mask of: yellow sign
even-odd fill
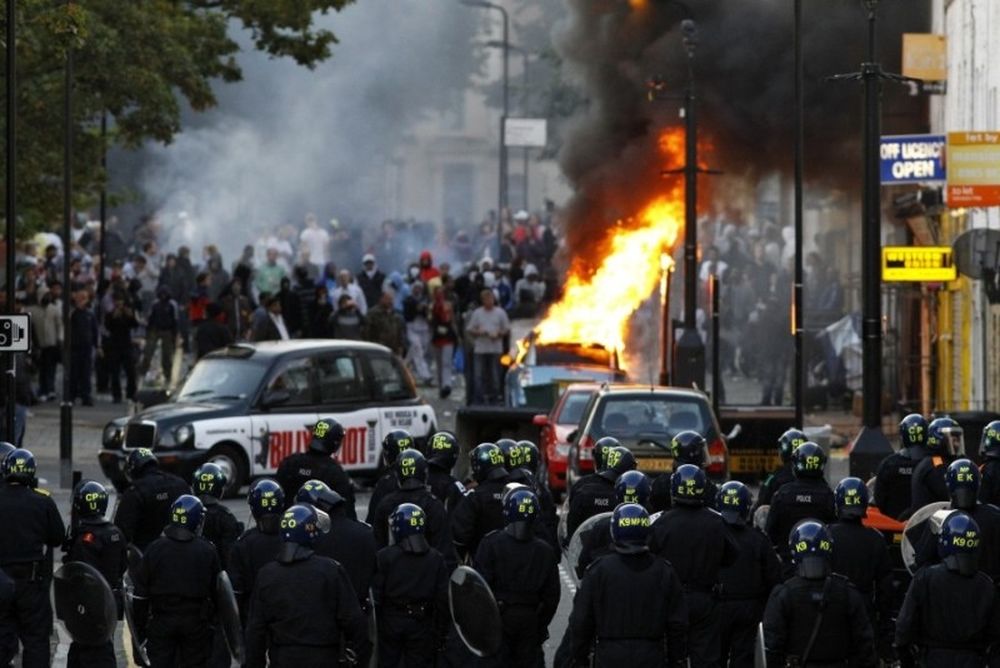
[[[639,470],[646,472],[653,472],[657,473],[662,472],[668,472],[672,470],[673,458],[639,458],[637,463]]]
[[[735,451],[731,450],[729,454],[729,474],[765,475],[781,466],[780,455],[774,449],[748,449]]]
[[[904,76],[927,81],[945,81],[947,77],[947,40],[945,36],[933,34],[905,33],[903,37],[903,45],[902,72]]]
[[[947,156],[947,202],[949,207],[987,207],[1000,205],[1000,132],[956,132],[948,133]]]
[[[910,247],[883,247],[882,252],[882,281],[887,282],[949,282],[957,279],[957,269],[953,260],[951,247]]]

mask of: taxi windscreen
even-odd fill
[[[216,358],[208,357],[199,361],[192,370],[182,386],[175,395],[175,401],[234,401],[243,399],[254,392],[260,385],[267,369],[266,365],[248,359]]]

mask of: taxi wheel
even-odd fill
[[[212,449],[206,461],[219,465],[227,475],[228,482],[225,492],[226,497],[235,496],[246,483],[248,475],[248,468],[240,452],[234,446],[223,444]]]

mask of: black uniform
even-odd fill
[[[334,561],[301,547],[293,552],[286,552],[287,543],[277,560],[260,569],[252,596],[246,635],[246,668],[264,668],[266,664],[274,668],[294,668],[314,666],[335,666],[343,649],[342,636],[356,653],[359,665],[366,665],[371,651],[366,619],[358,604],[358,598],[344,569]]]
[[[992,505],[979,503],[974,508],[962,510],[976,522],[980,529],[979,556],[979,569],[1000,585],[1000,509]],[[939,563],[940,559],[937,549],[937,536],[925,530],[922,535],[915,536],[911,533],[910,537],[915,549],[915,560],[918,568],[926,565]],[[925,524],[925,529],[929,526]]]
[[[845,577],[833,574],[824,579],[806,579],[796,575],[773,590],[765,608],[763,627],[768,665],[785,666],[787,659],[795,659],[802,665],[843,665],[849,661],[852,666],[872,667],[876,665],[872,631],[863,597]],[[808,645],[820,613],[822,617],[812,648]],[[808,648],[808,656],[803,656]]]
[[[648,552],[636,554],[611,554],[594,563],[587,572],[575,597],[569,623],[573,658],[578,666],[586,666],[592,646],[597,641],[594,665],[598,668],[622,668],[626,666],[681,666],[688,655],[687,648],[688,612],[682,585],[673,567],[666,561]]]
[[[979,494],[979,498],[981,502],[1000,506],[1000,459],[992,457],[988,457],[980,467],[981,475],[981,482]]]
[[[368,599],[375,572],[377,548],[372,527],[366,524],[348,517],[335,511],[331,516],[331,530],[316,541],[315,554],[333,559],[343,567],[358,597],[360,605],[367,611],[369,603]]]
[[[265,533],[258,527],[253,527],[244,533],[234,545],[231,551],[227,569],[240,609],[241,617],[246,624],[250,599],[259,571],[266,565],[274,560],[282,543],[281,537],[277,532]]]
[[[781,487],[795,480],[790,463],[784,463],[781,467],[777,469],[768,476],[762,484],[759,494],[753,508],[754,512],[762,506],[771,504],[774,496]]]
[[[102,517],[82,518],[64,545],[65,554],[63,558],[64,563],[73,561],[84,562],[96,568],[103,575],[115,594],[120,620],[122,608],[121,580],[127,564],[126,553],[127,541],[119,528]],[[69,646],[68,665],[75,668],[115,667],[116,661],[113,640],[100,646],[80,645],[74,642]]]
[[[427,485],[433,495],[440,500],[449,514],[453,513],[463,498],[466,490],[464,486],[446,470],[429,463]]]
[[[747,668],[754,665],[754,646],[758,625],[762,618],[765,604],[772,589],[781,582],[781,565],[776,553],[766,535],[754,527],[742,525],[727,525],[739,548],[739,558],[732,564],[719,571],[719,604],[721,639],[721,664],[733,668]]]
[[[574,488],[569,497],[569,508],[566,523],[566,531],[567,539],[571,538],[578,526],[591,517],[603,513],[612,511],[616,504],[616,498],[613,481],[596,474],[585,476]]]
[[[379,550],[377,557],[377,571],[373,587],[378,625],[378,647],[379,665],[387,668],[402,665],[415,668],[435,665],[435,658],[439,650],[444,647],[450,624],[448,601],[449,568],[440,552],[432,548],[422,553],[406,551],[397,544]]]
[[[884,643],[891,635],[891,622],[893,587],[891,562],[884,537],[876,530],[862,525],[860,520],[841,520],[828,527],[833,541],[831,570],[849,579],[865,600],[869,620],[872,624],[874,637]]]
[[[732,565],[739,556],[739,546],[733,538],[721,516],[714,511],[703,507],[680,505],[660,516],[651,527],[649,546],[651,551],[668,560],[674,568],[683,586],[689,614],[688,648],[693,666],[718,666],[720,659],[720,617],[715,595],[722,568]]]
[[[169,521],[171,505],[179,496],[191,493],[190,487],[180,478],[155,467],[146,468],[133,482],[131,486],[122,494],[113,522],[122,530],[128,541],[143,551],[160,536]]]
[[[875,479],[874,496],[874,503],[884,515],[900,520],[911,515],[912,480],[916,467],[926,453],[922,448],[904,448],[884,458],[878,468]]]
[[[911,482],[911,513],[932,502],[949,501],[949,496],[945,480],[945,474],[949,465],[955,458],[951,456],[935,454],[923,458],[915,468]]]
[[[53,615],[49,595],[49,588],[52,572],[52,549],[63,542],[65,527],[54,502],[46,491],[10,482],[0,485],[0,563],[0,567],[15,583],[14,598],[10,605],[0,609],[0,665],[8,666],[17,654],[19,639],[23,647],[22,664],[26,668],[49,667],[50,638],[53,622]]]
[[[825,524],[832,523],[835,519],[835,500],[834,493],[823,479],[802,478],[786,484],[781,487],[772,499],[765,527],[765,531],[778,553],[787,564],[788,560],[788,541],[790,532],[802,519],[811,518]]]
[[[394,470],[389,470],[381,475],[376,482],[372,492],[368,507],[368,513],[365,522],[374,526],[374,520],[375,512],[382,500],[389,494],[399,489],[399,484]]]
[[[504,527],[502,503],[504,489],[507,479],[487,480],[480,483],[467,494],[463,498],[451,516],[451,533],[460,558],[466,555],[474,556],[481,540],[489,532],[500,529]]]
[[[571,564],[575,569],[578,579],[582,579],[588,567],[599,558],[608,554],[614,550],[610,533],[611,517],[610,515],[596,522],[592,527],[581,534],[581,550],[577,564]]]
[[[172,524],[164,529],[164,535],[149,545],[138,566],[135,585],[137,623],[140,634],[147,638],[147,651],[153,668],[205,664],[211,657],[214,634],[214,595],[217,577],[222,568],[216,549],[210,542]]]
[[[288,456],[281,462],[274,478],[282,486],[288,505],[292,504],[298,491],[305,482],[314,479],[324,482],[345,500],[347,516],[356,520],[354,487],[351,479],[336,459],[330,455],[310,450]]]
[[[672,507],[671,490],[671,476],[664,474],[654,478],[651,484],[651,490],[649,500],[649,509],[650,513],[662,512],[668,510]],[[718,489],[716,484],[710,480],[706,480],[705,492],[703,496],[706,508],[714,508]]]
[[[402,503],[412,503],[420,507],[426,515],[426,538],[430,545],[442,554],[452,569],[458,562],[448,515],[442,503],[425,488],[398,490],[383,498],[375,512],[373,526],[376,548],[381,549],[389,545],[389,535],[388,520],[391,513]]]
[[[900,648],[918,647],[923,650],[923,665],[929,668],[978,667],[986,665],[985,655],[987,645],[1000,641],[1000,601],[989,577],[980,572],[972,576],[965,576],[949,570],[942,563],[919,570],[914,576],[896,620],[895,643]]]
[[[502,665],[514,668],[532,668],[543,663],[542,644],[548,636],[547,629],[557,609],[561,593],[556,556],[545,541],[534,537],[521,541],[502,529],[486,535],[480,543],[474,561],[475,567],[489,584],[500,607],[503,637],[499,659]]]
[[[236,519],[234,514],[217,499],[209,496],[202,496],[201,499],[205,507],[205,521],[201,535],[216,547],[223,568],[228,569],[229,557],[232,548],[243,532],[243,524]]]

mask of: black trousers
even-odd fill
[[[114,645],[110,642],[98,646],[82,645],[74,642],[70,646],[67,664],[69,668],[113,668],[117,667]]]
[[[53,628],[53,615],[49,595],[49,582],[45,580],[30,581],[26,580],[16,580],[14,598],[6,609],[0,611],[0,666],[8,666],[17,654],[19,641],[23,648],[22,663],[23,668],[47,668],[50,664],[50,638]]]
[[[758,626],[762,618],[763,611],[761,602],[755,599],[723,601],[718,604],[721,641],[721,665],[731,668],[752,668],[754,664],[754,648]]]
[[[719,611],[717,603],[711,594],[693,591],[684,593],[689,612],[689,632],[688,639],[690,662],[691,668],[715,668],[720,665],[720,634]]]
[[[379,616],[378,643],[378,665],[382,668],[431,668],[435,665],[436,651],[435,631],[430,617],[421,618],[388,612]]]
[[[202,667],[208,665],[212,653],[215,630],[197,615],[154,615],[146,626],[147,650],[152,668],[163,668]]]

